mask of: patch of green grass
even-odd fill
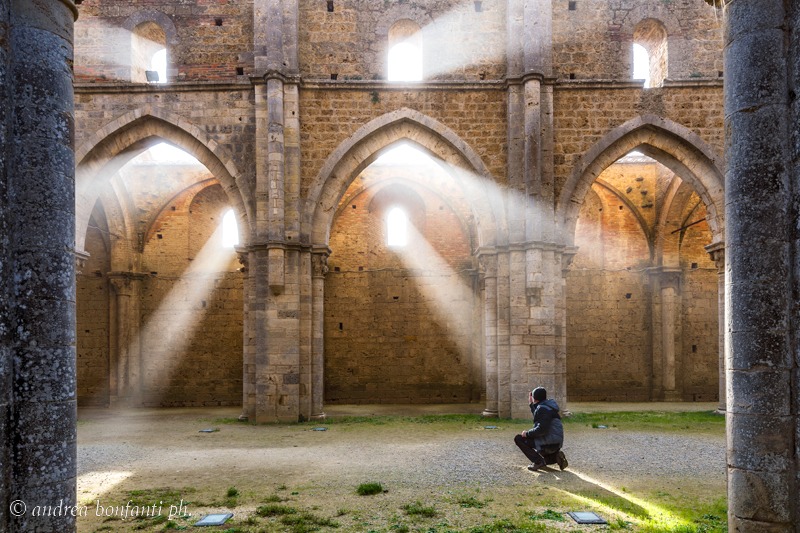
[[[266,505],[260,506],[255,511],[258,516],[264,517],[277,516],[281,516],[291,514],[295,514],[299,511],[296,508],[284,505],[270,504]]]
[[[488,501],[484,500],[484,501],[479,500],[473,496],[463,496],[458,498],[456,502],[459,505],[464,508],[481,508],[485,507]]]
[[[276,494],[274,494],[269,496],[263,500],[263,503],[279,503],[285,501],[287,501],[283,498],[282,498]]]
[[[405,524],[393,524],[390,528],[391,531],[398,533],[408,533],[410,530],[409,526]]]
[[[234,487],[229,487],[226,492],[226,496],[230,498],[239,496],[239,490]]]
[[[531,520],[548,520],[564,522],[565,520],[563,513],[551,510],[552,509],[547,509],[540,513],[533,513],[529,515]]]
[[[420,516],[428,518],[436,517],[437,513],[436,509],[432,506],[424,506],[421,502],[417,501],[412,504],[406,504],[401,508],[410,516]]]
[[[283,516],[280,521],[284,525],[289,526],[292,533],[304,533],[318,530],[320,527],[339,528],[339,523],[328,518],[323,518],[308,512],[301,512],[303,513],[290,514]]]
[[[177,505],[182,499],[184,505],[191,502],[186,501],[187,496],[196,492],[196,488],[188,487],[177,489],[164,487],[159,488],[132,490],[126,492],[126,498],[122,504],[124,505],[130,502],[131,506],[148,507],[152,507],[155,503],[156,507],[161,506]]]
[[[723,434],[725,426],[725,417],[714,412],[703,411],[695,412],[674,412],[644,411],[640,412],[579,413],[575,413],[563,419],[566,425],[582,425],[596,428],[602,425],[627,430],[682,431],[688,429],[695,431],[703,431]]]
[[[518,524],[506,519],[502,519],[489,524],[474,527],[468,530],[471,533],[546,533],[550,531],[558,531],[549,528],[544,524],[538,523],[522,524]]]
[[[372,483],[363,483],[358,486],[356,490],[356,493],[363,496],[366,495],[373,495],[383,493],[384,490],[381,483],[370,482]]]
[[[616,495],[616,494],[602,490],[590,489],[579,489],[574,492],[575,494],[589,499],[626,514],[644,520],[652,519],[650,513],[644,508],[625,498]]]

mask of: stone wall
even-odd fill
[[[636,117],[647,114],[659,116],[684,126],[695,133],[719,155],[723,153],[724,141],[721,83],[698,83],[685,86],[643,89],[603,84],[571,84],[557,85],[554,91],[554,169],[557,195],[583,155],[613,129]]]
[[[686,189],[681,192],[680,180],[664,167],[651,159],[636,157],[629,162],[614,164],[600,175],[583,205],[577,226],[576,243],[579,249],[567,274],[567,381],[570,401],[645,401],[660,399],[662,365],[661,356],[661,301],[659,276],[663,265],[675,266],[680,270],[679,294],[681,305],[676,329],[676,380],[680,398],[687,401],[712,401],[718,398],[718,337],[713,334],[718,326],[717,269],[704,249],[711,239],[704,207],[697,195]]]
[[[76,47],[75,72],[77,81],[93,81],[132,82],[132,63],[131,56],[133,31],[137,25],[150,22],[159,25],[164,33],[167,52],[169,81],[208,81],[233,80],[251,73],[253,60],[252,48],[253,0],[210,2],[200,0],[195,2],[177,2],[168,0],[86,0],[81,5],[81,16],[75,24]]]
[[[109,402],[111,366],[110,359],[111,336],[109,286],[107,275],[110,270],[109,238],[108,229],[102,216],[98,220],[93,217],[90,221],[86,247],[89,257],[76,278],[77,293],[77,366],[78,402],[80,406],[107,406]]]
[[[330,89],[320,84],[300,91],[300,105],[303,112],[301,127],[303,188],[301,194],[305,194],[325,161],[336,148],[354,134],[359,127],[384,114],[403,108],[413,109],[444,124],[476,151],[497,181],[505,183],[506,167],[506,92],[495,87],[481,88],[472,87],[455,91],[445,89],[411,90],[373,86],[350,89],[346,84],[331,84]]]
[[[142,404],[153,406],[240,405],[242,396],[242,339],[243,281],[236,256],[232,249],[222,249],[219,229],[224,211],[229,208],[224,193],[218,184],[204,189],[195,195],[185,194],[174,202],[175,210],[167,209],[157,221],[149,240],[145,243],[142,264],[143,271],[152,273],[143,283],[142,300]]]
[[[606,0],[554,0],[553,5],[553,74],[560,79],[628,80],[632,78],[632,46],[635,27],[643,20],[651,18],[663,23],[667,32],[668,44],[668,79],[721,78],[722,68],[722,57],[720,53],[722,42],[721,20],[710,6],[693,0],[678,0],[643,2],[639,0],[625,0],[610,2]]]
[[[335,0],[333,13],[328,11],[326,2],[315,0],[301,0],[300,6],[299,58],[301,75],[308,79],[331,79],[331,74],[336,74],[338,80],[381,80],[387,77],[388,42],[389,30],[394,23],[403,20],[411,20],[419,26],[422,34],[423,66],[423,80],[466,80],[501,79],[505,72],[506,34],[506,2],[502,0],[483,0],[478,11],[474,1],[452,0],[435,0],[426,2],[367,0]]]
[[[351,186],[344,196],[331,232],[329,270],[325,282],[325,398],[328,403],[445,403],[476,400],[473,390],[480,390],[480,367],[475,364],[472,342],[475,299],[472,288],[470,239],[459,205],[429,188],[433,169],[369,168]],[[405,210],[410,217],[409,241],[406,247],[387,247],[387,214],[396,205]]]

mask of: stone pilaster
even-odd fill
[[[484,417],[498,417],[497,397],[498,392],[497,371],[497,260],[495,254],[487,253],[479,256],[480,269],[484,284],[482,301],[484,309],[483,313],[485,362],[486,396],[486,406],[483,412]]]
[[[727,408],[726,398],[725,375],[726,370],[725,365],[725,244],[721,242],[719,243],[714,243],[705,247],[707,252],[715,263],[718,275],[718,312],[719,350],[719,396],[718,413],[724,413]]]
[[[726,241],[726,293],[727,441],[729,531],[797,532],[800,522],[800,439],[800,364],[796,297],[800,275],[796,260],[800,243],[797,217],[800,176],[796,141],[800,111],[800,99],[796,98],[800,52],[800,6],[797,2],[726,0],[724,9],[725,35],[724,66],[725,71],[726,161],[725,197]]]
[[[75,517],[9,513],[9,503],[18,499],[31,508],[56,505],[73,506],[76,502],[75,258],[73,253],[75,225],[73,92],[72,79],[73,22],[78,13],[72,0],[33,2],[26,0],[0,1],[0,80],[2,85],[0,131],[0,200],[2,291],[0,298],[0,429],[2,440],[0,455],[0,531],[74,532]]]
[[[115,295],[113,316],[115,332],[113,336],[115,341],[110,358],[111,385],[110,400],[112,406],[134,407],[141,405],[142,381],[141,326],[141,296],[142,282],[148,275],[132,272],[109,272],[108,278]]]
[[[324,283],[328,268],[327,260],[330,252],[327,248],[323,251],[315,251],[312,255],[312,310],[311,314],[312,336],[311,359],[311,419],[325,419],[324,406]]]
[[[299,184],[300,180],[299,91],[297,43],[298,29],[298,6],[296,0],[254,0],[254,37],[256,112],[256,229],[251,252],[253,298],[248,298],[250,307],[249,318],[255,340],[254,356],[244,361],[252,360],[255,386],[251,388],[245,381],[245,413],[251,418],[249,393],[255,393],[254,421],[261,422],[307,418],[313,411],[313,326],[310,320],[313,313],[313,283],[311,277],[311,260],[307,248],[299,245]]]

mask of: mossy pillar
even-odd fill
[[[0,531],[68,532],[76,530],[75,517],[33,512],[46,506],[75,506],[76,498],[75,264],[74,127],[72,76],[73,24],[78,12],[72,0],[37,2],[29,0],[0,0],[0,207],[0,440]]]

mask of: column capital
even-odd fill
[[[87,251],[83,251],[73,250],[73,253],[75,261],[75,268],[76,274],[81,274],[83,269],[91,255]]]
[[[312,278],[324,278],[329,271],[328,264],[328,254],[323,252],[312,252]]]
[[[139,282],[149,277],[149,274],[139,272],[119,271],[114,271],[107,273],[110,284],[118,291],[130,288],[133,282]]]
[[[706,252],[709,254],[710,258],[714,261],[716,266],[720,272],[724,272],[725,264],[725,242],[717,242],[706,246],[705,247]]]

